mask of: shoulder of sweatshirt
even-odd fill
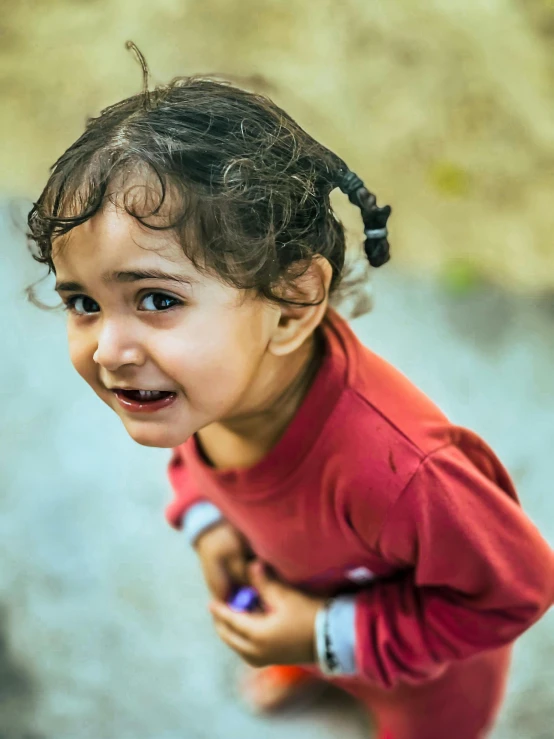
[[[399,371],[360,344],[357,353],[356,369],[329,419],[321,439],[319,451],[323,464],[323,488],[333,492],[335,506],[346,520],[363,518],[367,541],[376,543],[391,508],[402,494],[424,461],[443,448],[452,447],[461,451],[469,466],[474,467],[513,497],[517,498],[508,474],[490,447],[472,431],[452,424],[437,406]]]

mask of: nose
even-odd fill
[[[133,335],[125,322],[113,320],[104,320],[98,336],[97,347],[93,355],[94,362],[108,371],[113,372],[126,365],[143,365],[145,358],[145,353],[137,336]]]

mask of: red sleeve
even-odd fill
[[[173,455],[168,467],[168,475],[170,483],[174,496],[172,500],[167,506],[165,511],[166,519],[174,528],[179,529],[182,527],[182,522],[185,514],[195,503],[199,502],[203,499],[198,493],[192,481],[179,448],[173,449]]]
[[[455,446],[448,446],[426,458],[388,514],[379,539],[379,550],[384,559],[406,569],[399,577],[375,585],[358,596],[356,602],[356,660],[359,671],[368,680],[389,688],[400,682],[418,682],[441,672],[447,663],[511,642],[530,626],[550,607],[554,599],[554,553],[511,495],[493,482]]]

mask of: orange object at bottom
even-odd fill
[[[312,701],[325,689],[326,683],[318,679],[314,672],[299,666],[275,665],[262,668],[251,668],[246,670],[239,682],[242,698],[255,712],[272,712],[294,704],[298,707]]]
[[[275,665],[264,668],[264,674],[267,678],[276,683],[287,684],[293,684],[308,681],[312,681],[316,679],[313,674],[304,668],[296,665]]]

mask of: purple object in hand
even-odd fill
[[[259,596],[256,590],[251,587],[241,587],[231,598],[228,603],[229,607],[234,610],[240,612],[251,612],[259,608],[260,604]]]

